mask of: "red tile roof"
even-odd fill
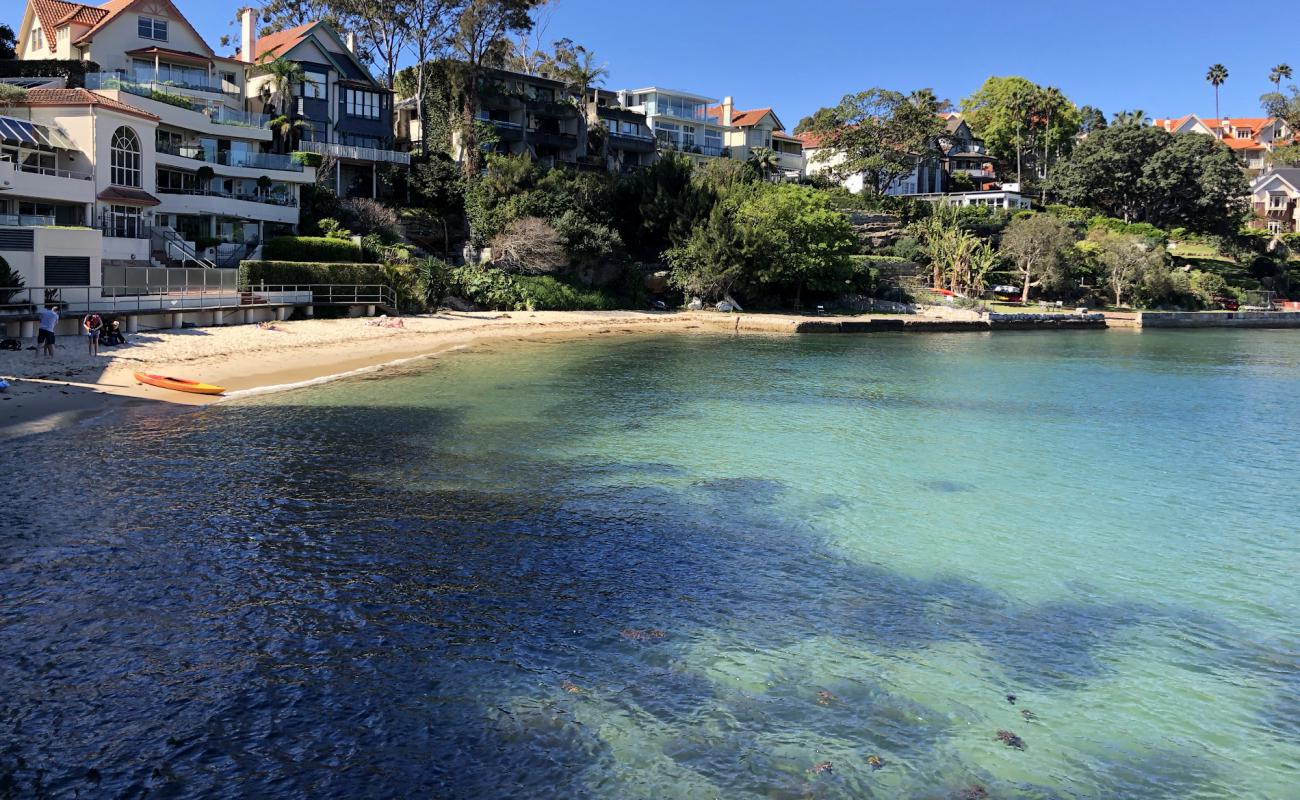
[[[290,50],[305,39],[318,22],[314,21],[293,28],[280,31],[258,38],[255,44],[254,61],[259,60],[268,53],[275,57]]]
[[[92,24],[92,28],[76,40],[78,43],[89,40],[92,36],[135,2],[135,0],[110,0],[100,6],[98,10],[107,12]]]
[[[29,106],[98,106],[123,113],[135,115],[149,120],[158,121],[159,117],[121,102],[82,88],[29,89],[24,99],[18,104]]]
[[[1221,140],[1231,149],[1236,150],[1245,150],[1266,149],[1264,145],[1252,139],[1237,138],[1231,137],[1225,137]]]
[[[733,110],[732,117],[732,125],[738,127],[744,127],[757,124],[764,115],[771,113],[775,116],[771,107],[749,110]],[[722,118],[722,106],[718,105],[707,108],[707,114],[720,122]]]
[[[805,148],[817,148],[821,146],[824,138],[823,135],[814,133],[805,133],[794,137],[801,142]]]
[[[56,33],[58,26],[70,20],[92,25],[107,15],[107,11],[78,3],[61,0],[32,0],[33,10],[51,50],[57,49]]]

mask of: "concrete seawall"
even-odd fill
[[[1045,330],[1105,330],[1106,319],[1100,314],[1084,316],[1057,314],[1020,314],[1004,315],[992,314],[987,319],[973,320],[942,320],[895,317],[864,319],[830,319],[806,320],[795,323],[793,330],[799,333],[868,333],[905,331],[912,332],[977,332]]]
[[[1227,312],[1145,312],[1137,314],[1136,326],[1143,328],[1300,328],[1300,312],[1245,311]]]

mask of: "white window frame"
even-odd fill
[[[32,27],[30,34],[29,50],[39,50],[43,48],[43,33],[41,27]]]
[[[348,88],[346,92],[345,103],[345,113],[349,116],[360,118],[379,120],[382,116],[380,93]]]
[[[168,20],[143,15],[139,15],[137,19],[137,33],[139,38],[153,41],[168,42]]]
[[[328,75],[309,70],[304,72],[304,78],[299,90],[299,97],[307,99],[328,99]]]
[[[143,221],[142,209],[138,207],[121,205],[110,205],[109,210],[110,227],[120,237],[135,238],[142,229]]]
[[[133,129],[122,125],[113,132],[110,144],[110,178],[112,185],[134,188],[141,188],[142,148],[140,138]]]

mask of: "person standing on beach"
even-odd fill
[[[98,348],[100,336],[103,329],[103,322],[101,318],[98,314],[91,312],[84,318],[83,325],[87,338],[89,355],[94,356],[98,356]]]
[[[38,358],[42,351],[50,358],[54,358],[55,329],[59,321],[58,305],[49,305],[39,313],[39,325],[36,354]]]

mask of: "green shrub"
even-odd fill
[[[239,268],[239,286],[246,286],[262,284],[275,285],[337,284],[342,285],[355,284],[368,285],[389,283],[383,264],[308,262],[269,260],[242,261]]]
[[[1170,238],[1166,232],[1149,223],[1128,223],[1120,219],[1098,215],[1091,217],[1088,221],[1089,230],[1100,228],[1121,234],[1139,236],[1166,246]]]
[[[273,238],[267,241],[263,248],[263,255],[266,261],[298,261],[302,262],[359,263],[363,257],[361,247],[353,242],[321,237],[286,236]]]
[[[325,238],[333,240],[351,241],[353,235],[351,231],[344,227],[337,219],[331,218],[324,218],[319,220],[318,226]]]
[[[304,167],[319,168],[323,162],[323,158],[322,154],[305,151],[296,151],[291,154],[291,158],[293,162],[303,165]]]
[[[102,71],[96,62],[77,60],[58,60],[52,59],[24,60],[10,59],[0,59],[0,77],[64,77],[68,88],[84,88],[86,73],[97,73]]]
[[[550,276],[527,276],[510,274],[498,269],[486,269],[474,266],[464,266],[451,271],[451,291],[476,304],[494,310],[606,310],[618,307],[617,300],[608,294],[597,290],[579,288]]]
[[[172,94],[156,89],[151,89],[150,94],[151,99],[188,110],[194,110],[194,104],[188,99],[182,96]]]
[[[1046,209],[1047,213],[1058,218],[1071,222],[1086,223],[1093,216],[1093,212],[1089,209],[1061,204],[1047,204]]]

